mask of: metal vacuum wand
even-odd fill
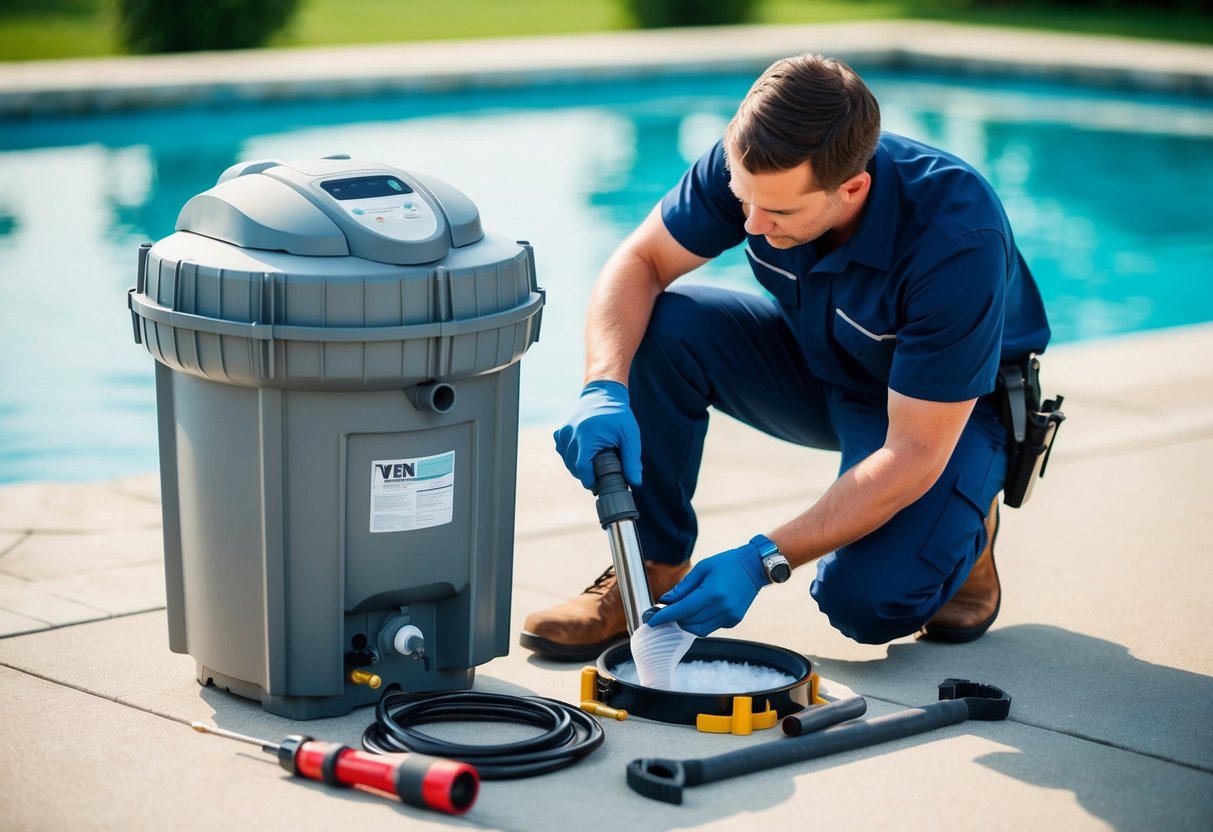
[[[642,616],[653,604],[640,543],[636,532],[635,521],[639,516],[632,493],[622,474],[622,466],[616,449],[604,449],[596,454],[593,459],[595,482],[592,492],[596,497],[596,506],[600,522],[608,533],[618,585],[622,597],[626,623],[630,635],[642,624]]]

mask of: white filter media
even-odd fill
[[[653,628],[646,622],[636,629],[631,638],[631,651],[640,681],[644,687],[671,690],[673,676],[681,660],[696,640],[694,635],[683,630],[674,623]]]
[[[733,662],[724,660],[706,661],[698,660],[680,663],[672,673],[670,690],[687,693],[740,694],[777,688],[794,683],[796,678],[774,668],[742,662]],[[640,685],[635,663],[629,660],[610,669],[619,680]]]

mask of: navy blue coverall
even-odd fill
[[[660,296],[629,376],[631,406],[641,429],[644,482],[636,491],[641,547],[650,559],[677,564],[690,558],[698,532],[692,501],[711,407],[786,441],[841,452],[840,474],[883,445],[886,433],[888,388],[913,398],[945,402],[980,399],[945,470],[930,491],[873,533],[820,559],[810,593],[835,627],[858,642],[881,643],[915,632],[960,588],[986,543],[984,520],[1006,477],[1007,440],[993,395],[998,364],[1044,350],[1050,334],[1039,291],[1015,243],[1004,208],[990,186],[972,167],[950,154],[887,132],[868,168],[873,182],[859,227],[845,243],[819,258],[815,242],[778,250],[759,235],[746,235],[741,205],[731,191],[721,143],[700,158],[662,202],[663,223],[680,244],[696,255],[711,258],[741,243],[766,297],[702,286],[673,286]]]

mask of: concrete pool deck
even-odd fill
[[[946,676],[1003,686],[1015,698],[1008,722],[962,724],[919,737],[689,790],[682,807],[652,802],[626,789],[623,766],[636,757],[699,758],[776,739],[769,730],[745,737],[712,735],[641,718],[606,722],[604,747],[570,769],[528,780],[486,782],[476,806],[462,819],[427,813],[368,795],[291,780],[266,756],[249,747],[189,731],[195,720],[275,740],[299,731],[355,745],[373,713],[300,723],[267,714],[251,702],[195,683],[193,658],[168,652],[157,479],[154,474],[85,484],[27,483],[0,487],[0,830],[148,830],[369,828],[378,824],[549,832],[590,825],[635,829],[1023,829],[1208,829],[1213,823],[1213,595],[1213,563],[1207,555],[1213,520],[1203,485],[1213,461],[1213,324],[1054,347],[1046,357],[1046,388],[1066,394],[1067,418],[1046,478],[1027,508],[1005,511],[997,556],[1005,595],[1000,617],[988,635],[971,645],[947,646],[905,639],[880,647],[853,644],[832,630],[806,594],[812,570],[800,570],[788,585],[763,591],[743,625],[726,635],[784,646],[811,657],[830,697],[864,694],[872,716],[927,703]],[[592,500],[562,469],[546,429],[528,429],[521,436],[512,628],[516,634],[526,613],[580,591],[609,561],[607,542],[595,522]],[[835,457],[770,440],[719,416],[713,422],[697,502],[701,516],[700,557],[727,548],[793,513],[823,491],[834,475]],[[149,67],[189,67],[189,58],[72,62],[55,88],[70,97],[133,89],[138,79],[201,88],[210,72],[252,76],[306,56],[252,52],[243,73],[202,55],[192,76],[149,72]],[[575,701],[580,667],[541,661],[515,647],[477,671],[476,689]],[[1213,49],[1178,47],[1183,57],[1149,78],[1213,78]],[[799,28],[773,47],[840,53],[841,28]],[[571,38],[565,54],[593,65],[590,43],[627,54],[641,36]],[[989,30],[972,30],[952,47],[961,60],[1003,56]],[[1109,59],[1117,51],[1103,39],[1068,39],[1049,53],[1080,68],[1085,46]],[[481,53],[445,44],[445,63],[487,60]],[[12,89],[12,65],[0,67],[0,102]],[[696,48],[706,55],[721,33],[707,32]],[[743,463],[749,472],[742,494],[731,471]],[[1136,44],[1144,56],[1172,48]],[[920,28],[915,49],[932,42]]]

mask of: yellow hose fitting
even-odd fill
[[[585,700],[580,703],[581,709],[594,715],[611,718],[621,721],[625,720],[628,716],[628,711],[621,709],[616,709],[594,700]]]
[[[381,677],[375,674],[359,669],[354,669],[349,673],[348,680],[352,683],[358,685],[367,685],[373,689],[378,689],[382,683]]]
[[[581,672],[580,681],[580,699],[583,701],[595,701],[597,694],[597,669],[593,666],[585,666]]]

